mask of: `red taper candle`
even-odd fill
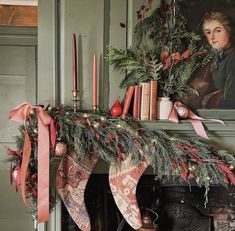
[[[92,104],[93,108],[96,108],[97,106],[97,67],[96,56],[94,53],[93,58],[93,100]]]
[[[77,59],[76,44],[76,37],[75,33],[73,33],[72,46],[72,55],[73,71],[73,90],[76,91],[78,90],[77,81]]]

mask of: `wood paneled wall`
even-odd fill
[[[37,6],[29,6],[9,5],[0,5],[0,26],[20,26],[33,27],[37,27],[37,25],[38,11]]]

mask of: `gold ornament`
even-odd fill
[[[67,151],[67,144],[63,142],[57,142],[55,148],[55,154],[56,156],[60,156],[62,157],[66,155]]]
[[[189,114],[189,110],[187,106],[182,103],[178,101],[177,100],[174,104],[174,107],[177,112],[178,116],[182,119],[187,119]]]
[[[189,110],[187,107],[183,106],[178,106],[177,108],[176,106],[176,110],[177,112],[179,117],[183,119],[184,119],[188,118]]]

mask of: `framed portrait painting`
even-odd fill
[[[235,121],[235,1],[231,0],[177,0],[181,13],[184,17],[189,31],[193,31],[200,35],[202,39],[200,42],[207,47],[207,49],[211,56],[210,62],[198,70],[192,75],[189,82],[190,86],[198,92],[198,94],[189,95],[187,99],[189,106],[200,114],[208,118],[230,119]]]

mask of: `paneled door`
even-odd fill
[[[20,103],[27,101],[33,104],[36,104],[36,45],[24,45],[25,41],[25,37],[23,44],[14,44],[14,41],[9,42],[10,45],[5,45],[8,43],[6,39],[0,39],[0,162],[0,230],[9,231],[17,230],[22,231],[32,231],[33,223],[32,217],[29,209],[26,209],[21,199],[21,192],[16,193],[15,191],[14,184],[11,188],[9,181],[9,164],[2,162],[7,158],[6,153],[6,147],[14,148],[15,144],[12,137],[18,134],[18,125],[16,122],[8,120],[8,112]],[[12,35],[8,38],[12,39]],[[19,43],[18,39],[17,43]]]

